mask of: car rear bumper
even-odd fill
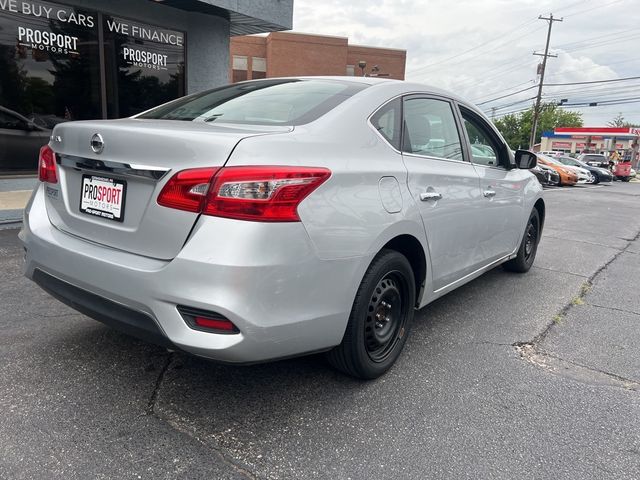
[[[302,223],[266,224],[203,216],[197,223],[190,237],[176,258],[166,261],[140,256],[92,243],[58,230],[51,225],[46,213],[41,185],[28,206],[20,237],[25,247],[25,274],[59,299],[91,317],[131,334],[167,346],[173,346],[196,355],[230,363],[252,363],[328,349],[341,341],[358,284],[364,257],[335,260],[318,259]],[[217,313],[231,320],[240,329],[238,334],[218,334],[191,329],[178,311],[178,305]]]

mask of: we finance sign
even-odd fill
[[[120,47],[120,54],[127,65],[153,70],[168,70],[169,59],[171,55],[178,52],[182,55],[184,46],[184,34],[180,32],[143,24],[116,17],[105,17],[105,27],[108,34],[119,36],[124,40]]]

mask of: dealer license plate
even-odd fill
[[[92,175],[83,175],[82,180],[80,211],[86,214],[120,222],[124,221],[124,214],[126,190],[126,182],[110,178]]]

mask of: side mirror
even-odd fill
[[[517,168],[522,169],[529,169],[534,168],[537,164],[537,158],[535,154],[529,151],[525,150],[517,150],[515,153],[515,160]]]

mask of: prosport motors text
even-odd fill
[[[47,31],[43,31],[21,26],[18,29],[18,40],[20,44],[30,47],[34,49],[49,51],[53,53],[77,53],[77,49],[78,37],[55,33]]]
[[[123,57],[131,64],[138,67],[162,70],[167,70],[167,62],[168,56],[163,54],[155,53],[137,49],[127,47],[123,47]]]

